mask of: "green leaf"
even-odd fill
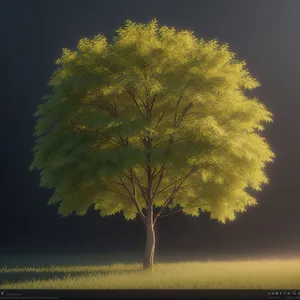
[[[182,208],[183,213],[198,217],[201,210],[221,222],[233,221],[237,213],[245,212],[248,207],[257,203],[251,195],[252,190],[261,190],[268,181],[264,167],[274,159],[274,155],[267,142],[260,133],[272,119],[272,115],[258,99],[248,97],[244,91],[256,88],[259,84],[249,73],[244,62],[238,61],[227,45],[221,45],[217,40],[207,41],[197,38],[193,32],[181,31],[158,24],[157,19],[145,24],[129,21],[117,31],[111,44],[101,35],[81,39],[74,50],[63,49],[61,57],[56,60],[57,69],[50,78],[51,93],[44,96],[34,115],[37,119],[35,128],[36,144],[33,150],[34,157],[28,171],[37,169],[41,176],[41,186],[55,190],[49,204],[59,205],[59,214],[66,216],[74,212],[83,216],[89,207],[99,210],[102,217],[122,212],[127,220],[134,220],[139,212],[132,200],[133,195],[142,210],[146,210],[145,192],[149,186],[149,169],[152,177],[151,185],[153,205],[162,208],[168,198],[173,196],[167,208]]]

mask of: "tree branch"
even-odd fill
[[[143,119],[147,119],[146,118],[143,113],[137,101],[136,97],[134,93],[128,90],[125,91],[129,94],[129,95],[135,104],[139,112],[143,118]]]
[[[178,99],[176,104],[176,108],[178,108],[183,97],[183,95],[188,86],[189,86],[190,82],[189,81],[181,91]],[[174,127],[177,127],[175,126],[177,122],[177,113],[176,111],[174,118]]]
[[[189,103],[183,110],[179,118],[177,120],[175,116],[175,119],[177,121],[174,121],[174,126],[175,128],[179,126],[183,119],[187,114],[188,110],[192,107],[192,103]]]
[[[103,106],[92,103],[84,103],[78,104],[82,107],[92,108],[95,109],[99,109],[110,114],[115,117],[119,116],[118,115],[118,112],[116,104],[114,99],[113,103],[109,103]]]
[[[143,223],[145,224],[146,220],[146,218],[141,209],[137,200],[135,196],[137,196],[132,194],[132,193],[126,184],[120,176],[118,176],[119,180],[121,181],[121,185],[126,189],[130,196],[132,201],[136,207],[137,210],[139,215],[141,218]]]
[[[182,177],[178,179],[169,184],[165,187],[156,192],[156,195],[160,194],[164,192],[174,185],[179,181],[185,178],[183,177]]]
[[[154,219],[154,224],[156,223],[157,219],[161,214],[164,210],[174,198],[176,194],[180,188],[187,178],[193,174],[197,169],[196,167],[192,167],[192,168],[184,177],[179,185],[176,185],[175,183],[173,190],[157,214]]]
[[[91,131],[87,129],[82,129],[76,124],[71,120],[69,120],[69,124],[76,130],[82,133],[86,133],[98,135],[100,137],[108,141],[111,141],[119,145],[122,145],[119,141],[110,136],[104,134],[97,131]]]
[[[147,193],[146,189],[141,183],[138,177],[135,173],[133,169],[131,167],[130,169],[133,179],[140,189],[143,197],[147,205]]]
[[[158,216],[160,217],[165,217],[179,212],[183,211],[183,208],[180,208],[182,209],[177,209],[179,210],[175,211],[162,215]]]
[[[152,110],[155,102],[158,95],[156,93],[153,97],[152,101],[150,105],[150,110]]]
[[[179,212],[183,211],[185,208],[191,208],[199,206],[197,205],[192,205],[191,207],[191,203],[192,204],[196,201],[194,200],[192,201],[187,205],[185,207],[181,207],[181,208],[177,210],[172,212],[172,211],[169,213],[162,215],[159,216],[161,217],[165,217],[176,213]]]
[[[165,170],[165,165],[164,165],[161,167],[160,174],[157,185],[152,195],[152,201],[153,201],[161,184],[163,178],[164,168]]]
[[[113,191],[116,192],[121,195],[123,196],[127,196],[123,193],[111,182],[111,184],[115,189],[117,191]]]
[[[161,113],[161,114],[154,128],[155,129],[157,129],[159,125],[167,111],[168,107]]]
[[[160,173],[161,169],[160,168],[157,172],[156,169],[157,168],[154,168],[153,175],[153,179]]]

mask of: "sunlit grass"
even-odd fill
[[[41,289],[175,289],[270,289],[300,289],[300,260],[260,260],[252,261],[229,261],[217,262],[211,261],[203,262],[196,262],[160,263],[156,264],[153,271],[144,271],[141,264],[133,263],[123,263],[107,265],[83,266],[52,266],[39,268],[35,267],[11,268],[0,268],[1,279],[0,284],[0,288]]]

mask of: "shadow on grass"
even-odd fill
[[[6,283],[19,283],[25,281],[47,280],[51,280],[68,278],[86,276],[92,276],[120,274],[141,273],[145,271],[141,268],[142,269],[130,270],[96,270],[86,271],[82,270],[74,271],[33,271],[20,271],[22,270],[10,271],[8,268],[7,272],[0,272],[0,285]]]

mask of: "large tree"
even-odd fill
[[[81,39],[74,51],[63,49],[63,55],[55,62],[58,66],[49,83],[52,91],[37,108],[36,143],[33,162],[29,170],[38,169],[41,175],[41,186],[55,190],[49,204],[59,204],[59,214],[66,216],[74,212],[83,216],[91,206],[105,216],[123,212],[125,219],[132,220],[138,215],[146,229],[146,246],[144,258],[144,268],[153,266],[155,246],[155,225],[159,217],[178,211],[197,217],[200,211],[209,213],[211,217],[224,223],[228,220],[234,220],[236,212],[244,212],[248,206],[256,204],[256,200],[250,195],[251,190],[260,190],[268,180],[264,172],[265,164],[272,161],[274,155],[263,137],[259,135],[266,122],[271,122],[271,113],[255,98],[248,97],[245,92],[259,85],[246,69],[245,62],[238,61],[227,45],[221,45],[216,41],[198,40],[192,32],[180,31],[160,25],[154,20],[147,24],[143,24],[127,21],[125,26],[116,31],[116,36],[110,44],[103,35]]]

